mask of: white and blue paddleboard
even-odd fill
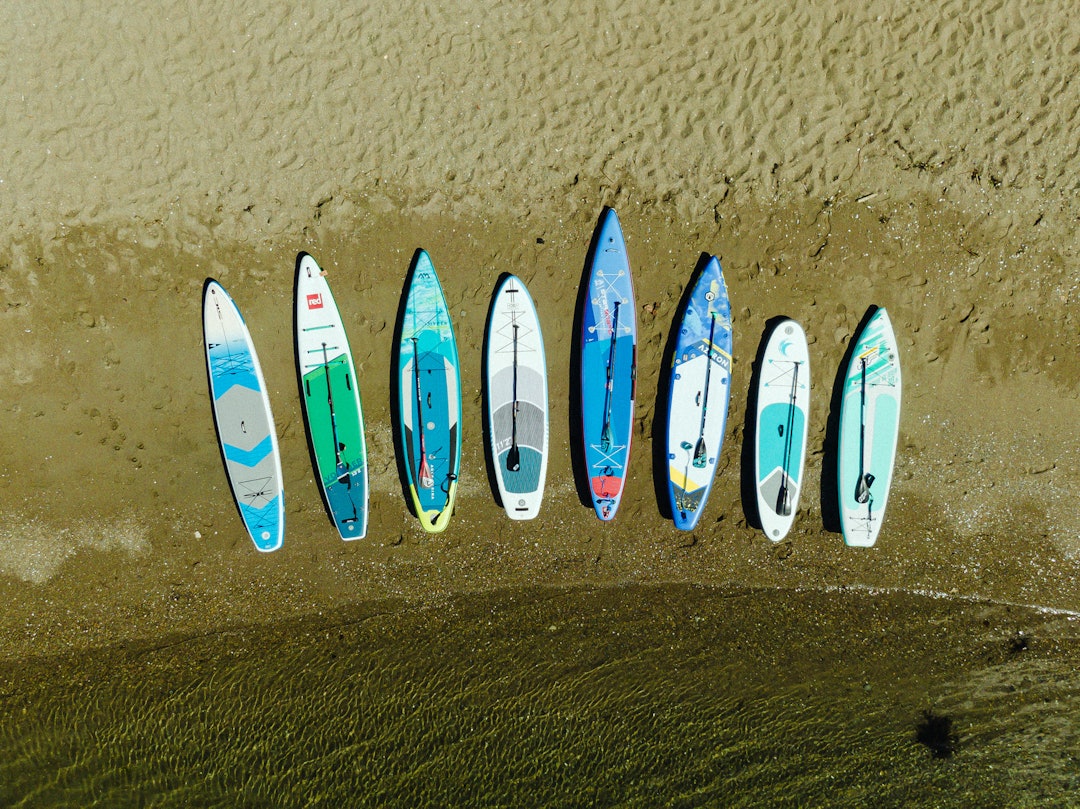
[[[810,395],[810,371],[808,346],[804,330],[795,320],[785,319],[776,326],[770,335],[762,356],[757,395],[755,453],[755,477],[758,511],[763,531],[770,540],[778,543],[787,535],[794,521],[802,488],[807,439]]]
[[[421,249],[416,255],[409,279],[405,305],[401,313],[400,340],[397,351],[401,437],[408,486],[414,509],[425,531],[435,533],[445,530],[452,515],[457,491],[461,452],[460,414],[461,410],[460,371],[455,337],[442,288],[429,255]]]
[[[838,461],[838,492],[843,536],[847,545],[867,547],[874,545],[881,527],[890,490],[898,438],[901,397],[901,376],[898,347],[886,309],[878,308],[857,336],[844,377],[840,410]]]
[[[488,409],[488,424],[495,475],[501,501],[508,516],[516,520],[532,519],[538,514],[545,487],[549,438],[547,373],[543,341],[535,305],[524,284],[515,276],[507,275],[498,286],[492,303],[486,338],[486,389]]]
[[[295,290],[295,345],[305,423],[311,445],[323,498],[341,538],[348,541],[366,535],[368,508],[367,454],[358,377],[341,317],[324,272],[310,255],[302,253],[298,263]]]
[[[629,262],[621,227],[613,209],[606,209],[600,221],[585,292],[582,298],[582,332],[580,336],[581,408],[585,462],[592,501],[597,515],[604,522],[613,519],[619,505],[627,475],[633,423],[634,402],[636,391],[636,313]]]
[[[238,308],[223,287],[213,279],[208,279],[204,287],[203,326],[210,392],[216,429],[230,487],[246,528],[258,551],[272,551],[282,547],[284,531],[284,496],[279,450],[265,382],[249,332]]]
[[[724,437],[730,394],[732,331],[729,301],[720,262],[711,256],[695,281],[680,320],[674,353],[668,402],[668,431],[667,439],[668,487],[675,526],[683,530],[692,530],[699,520],[714,480]]]

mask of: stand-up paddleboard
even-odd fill
[[[607,521],[614,517],[620,501],[627,473],[632,432],[634,399],[636,391],[636,314],[630,269],[623,234],[615,211],[607,208],[599,225],[585,294],[582,299],[581,370],[581,406],[585,463],[594,507],[598,518]]]
[[[810,388],[809,352],[805,332],[795,320],[784,319],[772,331],[762,356],[757,394],[755,464],[755,475],[758,511],[764,533],[771,540],[778,542],[788,534],[794,520],[802,487],[809,412]]]
[[[402,313],[398,351],[398,371],[401,435],[408,485],[416,513],[424,529],[431,533],[444,531],[452,514],[456,494],[461,454],[460,418],[461,405],[458,352],[444,295],[428,253],[419,250],[410,275],[405,306]]]
[[[549,433],[547,375],[543,341],[538,316],[532,299],[523,283],[513,275],[507,275],[497,288],[492,305],[486,338],[486,386],[489,430],[496,481],[504,508],[511,519],[524,520],[535,518],[543,497],[547,466]]]
[[[210,391],[216,428],[230,486],[245,526],[259,551],[272,551],[282,547],[284,531],[284,494],[278,445],[265,383],[249,332],[237,306],[221,285],[212,278],[204,284],[203,325]]]
[[[323,497],[339,533],[344,540],[358,539],[366,534],[368,502],[367,459],[359,385],[347,338],[339,312],[323,271],[311,256],[303,253],[298,263],[295,291],[295,347],[305,421]]]
[[[847,545],[868,547],[874,545],[882,523],[891,483],[898,436],[901,395],[901,377],[898,349],[891,323],[885,310],[881,308],[875,312],[857,337],[844,377],[840,414],[838,465],[838,481],[842,531]]]
[[[702,269],[690,293],[680,322],[673,360],[668,406],[668,435],[667,440],[670,498],[675,526],[683,530],[692,530],[698,522],[713,482],[724,436],[730,393],[732,330],[729,301],[720,263],[711,256]]]

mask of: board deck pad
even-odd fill
[[[535,305],[524,284],[516,276],[508,275],[500,283],[494,295],[487,331],[485,353],[488,423],[495,476],[503,507],[510,518],[518,520],[532,519],[538,514],[543,496],[547,466],[549,431],[547,374],[543,340]]]
[[[426,251],[419,250],[415,259],[407,287],[406,300],[401,316],[399,346],[397,351],[401,436],[408,487],[415,511],[424,529],[431,533],[444,531],[452,515],[457,490],[461,450],[460,420],[461,402],[458,351],[446,301],[432,262]]]
[[[600,220],[583,301],[582,332],[580,336],[581,398],[584,456],[592,502],[597,516],[604,521],[613,519],[620,503],[628,470],[636,389],[637,332],[636,313],[630,268],[622,230],[614,210],[608,208]]]
[[[878,308],[857,336],[844,377],[841,402],[838,456],[838,491],[843,536],[847,545],[867,547],[874,545],[880,531],[889,495],[898,438],[901,395],[901,377],[898,347],[889,317],[884,308]]]
[[[296,357],[306,429],[315,460],[315,469],[324,501],[342,539],[351,540],[365,536],[367,527],[368,499],[367,455],[359,383],[347,337],[338,308],[323,271],[311,255],[302,254],[298,263],[295,293]]]
[[[674,523],[681,530],[692,530],[698,523],[714,480],[723,442],[730,396],[732,329],[729,300],[720,262],[711,256],[696,279],[679,321],[672,366],[668,403],[667,434],[668,488]]]
[[[804,330],[795,320],[785,319],[778,323],[769,336],[762,357],[758,383],[755,428],[755,473],[757,504],[763,531],[770,540],[778,543],[787,535],[794,521],[802,488],[810,401],[810,370],[808,346]]]
[[[237,306],[222,286],[214,279],[206,279],[203,300],[203,331],[210,392],[216,430],[229,484],[246,528],[258,551],[272,551],[282,547],[284,532],[284,495],[279,450],[266,386],[250,334]]]

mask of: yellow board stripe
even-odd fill
[[[669,476],[672,483],[678,487],[689,493],[696,491],[705,487],[691,480],[684,472],[672,464],[669,468]]]

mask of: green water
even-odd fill
[[[333,806],[654,806],[1063,806],[1080,805],[1080,629],[1072,618],[1021,608],[898,594],[742,591],[670,586],[567,591],[534,590],[471,596],[426,606],[397,603],[362,604],[340,614],[92,653],[72,659],[27,661],[0,669],[0,806]]]

